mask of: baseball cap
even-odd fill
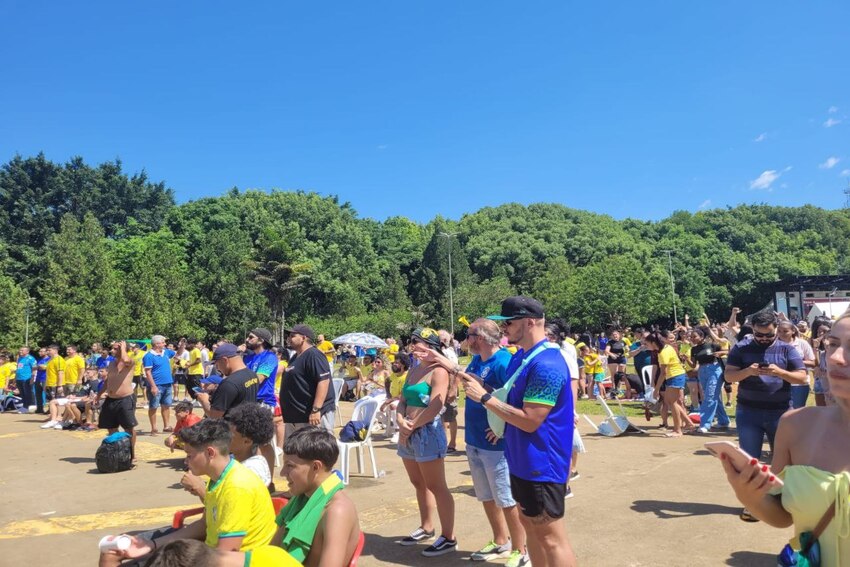
[[[268,329],[264,328],[255,328],[249,332],[260,339],[269,346],[273,343],[272,333]]]
[[[222,358],[229,358],[237,356],[240,354],[236,346],[230,343],[222,343],[215,351],[213,357],[213,361],[216,361]]]
[[[315,334],[313,330],[310,326],[303,324],[299,324],[284,330],[289,333],[299,334],[304,336],[308,338],[311,342],[315,342]]]
[[[534,319],[544,318],[544,312],[542,304],[538,301],[532,298],[524,296],[512,296],[504,300],[501,305],[501,311],[500,315],[491,315],[486,318],[498,321],[510,320],[524,318],[536,318]]]
[[[420,340],[430,346],[438,349],[441,347],[441,343],[438,332],[436,330],[426,327],[421,327],[414,330],[411,336],[413,339]]]
[[[200,384],[219,384],[223,381],[223,377],[217,374],[210,374],[210,375],[200,380]]]

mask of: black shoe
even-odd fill
[[[441,535],[434,543],[422,551],[422,555],[428,557],[435,557],[457,550],[457,540],[449,540]]]

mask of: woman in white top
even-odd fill
[[[777,332],[779,340],[793,345],[800,355],[807,369],[816,367],[816,362],[814,352],[811,346],[806,340],[801,337],[798,329],[794,324],[789,321],[782,321],[778,326]],[[804,384],[791,384],[791,394],[792,408],[795,409],[806,406],[811,388],[809,383]],[[808,374],[807,370],[807,380],[810,379]]]

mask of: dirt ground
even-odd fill
[[[595,567],[684,566],[774,566],[776,554],[791,535],[789,530],[777,530],[760,523],[750,524],[738,520],[739,506],[724,479],[721,467],[702,447],[706,437],[662,438],[657,419],[650,423],[649,433],[610,438],[599,437],[583,419],[579,425],[589,452],[579,460],[580,478],[571,485],[576,496],[566,502],[568,532],[581,565]],[[93,458],[103,434],[39,429],[41,415],[4,414],[0,416],[0,491],[3,497],[0,512],[0,565],[97,565],[97,542],[103,535],[167,525],[175,510],[198,505],[197,500],[179,487],[181,456],[163,447],[163,436],[139,436],[137,451],[139,465],[135,470],[111,475],[97,474]],[[491,536],[481,504],[476,501],[464,453],[452,455],[446,459],[447,476],[456,502],[458,553],[429,560],[419,554],[420,548],[399,546],[394,542],[419,525],[414,495],[401,463],[390,443],[377,433],[375,453],[383,477],[374,480],[367,460],[368,476],[354,476],[346,491],[357,505],[367,545],[358,565],[468,565],[468,555],[488,542]],[[147,413],[138,411],[139,422],[147,429]],[[631,418],[636,425],[647,425],[643,418]],[[350,413],[352,404],[343,403],[343,414]],[[458,447],[463,448],[461,428]]]

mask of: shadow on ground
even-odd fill
[[[774,567],[777,563],[777,556],[772,554],[746,551],[733,552],[729,559],[726,560],[726,565],[734,567]]]
[[[74,464],[93,463],[97,462],[95,458],[87,457],[65,457],[58,460]]]
[[[396,537],[388,537],[367,533],[366,536],[364,550],[361,556],[374,558],[380,564],[389,563],[417,567],[438,565],[442,566],[461,565],[469,566],[468,554],[463,552],[454,552],[441,556],[437,559],[423,557],[421,553],[433,540],[413,546],[402,546],[396,542],[408,534],[400,534]]]
[[[697,516],[720,515],[738,515],[741,509],[722,505],[709,503],[680,502],[649,500],[640,500],[634,502],[631,507],[633,511],[641,513],[652,513],[657,517],[661,519],[671,519]]]

